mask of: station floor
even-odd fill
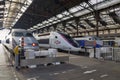
[[[9,62],[8,58],[6,57],[5,52],[1,44],[0,45],[0,80],[17,80],[17,78],[15,72],[13,68]]]
[[[120,80],[120,62],[108,61],[101,60],[85,57],[83,56],[70,54],[70,59],[68,63],[64,64],[55,65],[45,66],[42,65],[36,68],[24,68],[17,71],[11,66],[10,65],[7,58],[6,59],[5,53],[1,45],[0,46],[0,76],[0,80]]]

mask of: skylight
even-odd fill
[[[5,16],[4,23],[4,27],[10,26],[8,27],[14,26],[19,19],[29,6],[32,2],[34,0],[8,0],[4,3],[6,3],[5,6],[5,13],[4,11]],[[10,21],[11,25],[10,24],[8,25],[9,24],[5,22],[10,22],[7,20],[12,20]],[[16,19],[13,20],[10,18],[14,17]],[[21,5],[20,6],[20,4],[21,4]],[[0,7],[1,7],[1,6],[0,5]]]

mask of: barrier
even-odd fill
[[[112,60],[113,56],[113,47],[103,47],[102,46],[101,50],[100,54],[101,52],[100,56],[107,60]]]
[[[20,59],[20,66],[29,66],[27,67],[31,68],[35,67],[34,68],[38,66],[36,65],[42,64],[46,64],[53,63],[53,64],[57,62],[66,62],[67,61],[68,63],[69,59],[69,56],[57,56],[57,52],[58,53],[56,49],[50,49],[46,50],[36,51],[32,50],[28,50],[24,52],[25,56],[25,59]]]
[[[16,46],[13,50],[9,50],[9,48],[8,48],[4,45],[3,45],[6,51],[6,53],[9,58],[11,62],[14,67],[14,68],[19,69],[22,67],[26,67],[27,66],[31,68],[36,67],[38,66],[36,65],[44,64],[45,64],[45,65],[50,63],[52,64],[56,64],[58,62],[64,62],[62,63],[70,61],[69,60],[69,56],[64,56],[66,55],[60,56],[59,55],[58,57],[57,52],[58,54],[57,49],[52,49],[52,48],[47,50],[43,50],[37,51],[29,49],[24,49],[24,38],[22,37],[20,41],[20,45],[18,46],[17,44]]]
[[[111,60],[116,61],[120,61],[120,47],[101,47],[103,48],[98,48],[100,49],[95,51],[98,52],[96,54],[97,56],[99,52],[100,53],[99,57],[95,57],[97,58],[98,58],[98,59],[102,57],[104,60]]]
[[[120,47],[102,47],[100,48],[87,48],[87,50],[85,51],[89,52],[89,57],[92,58],[102,59],[107,60],[120,61]]]
[[[119,48],[115,47],[117,48],[113,48],[113,52],[114,52],[113,56],[113,60],[118,61],[120,61],[120,48]]]

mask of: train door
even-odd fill
[[[54,48],[55,47],[54,44],[54,34],[52,32],[49,37],[49,43],[50,47]]]
[[[53,48],[60,48],[58,46],[60,42],[59,42],[58,37],[59,36],[53,33],[52,34],[51,36],[50,34],[50,46]]]

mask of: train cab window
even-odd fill
[[[61,33],[60,32],[61,36],[62,36],[71,44],[75,47],[78,47],[78,45],[74,39],[68,35]]]
[[[6,41],[7,44],[11,43],[9,41],[9,37]]]
[[[19,36],[24,36],[22,32],[13,32],[12,35],[14,36],[21,37]]]

